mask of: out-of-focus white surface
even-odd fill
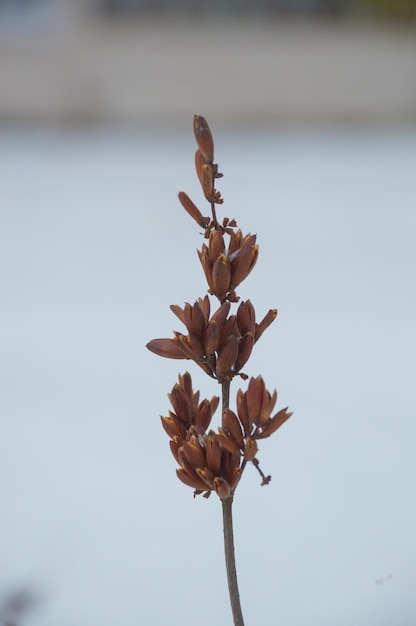
[[[410,124],[416,120],[416,54],[415,31],[409,26],[354,21],[286,20],[281,17],[257,19],[212,16],[205,19],[170,18],[150,20],[142,16],[126,21],[90,19],[75,21],[66,17],[59,27],[58,12],[48,8],[43,27],[24,29],[20,35],[0,20],[0,72],[2,80],[0,95],[0,121],[14,123],[75,123],[145,124],[152,119],[162,123],[171,120],[178,124],[198,110],[230,123],[340,123]]]
[[[182,329],[168,306],[204,296],[206,287],[194,248],[201,244],[198,228],[180,207],[175,194],[182,188],[203,208],[193,166],[194,142],[191,129],[185,134],[2,133],[0,146],[1,190],[1,400],[0,489],[3,497],[0,530],[0,585],[3,590],[25,584],[40,589],[45,601],[27,622],[28,626],[132,626],[138,624],[226,624],[231,622],[222,551],[221,510],[216,498],[193,500],[191,490],[180,484],[158,416],[169,410],[166,394],[186,368],[194,375],[194,386],[210,397],[219,390],[192,363],[159,359],[144,349],[146,341]],[[212,121],[218,162],[225,177],[219,181],[225,200],[223,214],[236,218],[243,231],[257,232],[261,250],[257,267],[238,291],[243,299],[250,297],[260,318],[269,308],[279,307],[279,317],[258,343],[245,371],[251,375],[262,374],[269,388],[279,390],[279,407],[289,405],[295,416],[259,448],[262,469],[274,477],[269,487],[261,488],[254,468],[248,467],[235,499],[236,548],[243,606],[247,625],[336,626],[412,626],[416,620],[415,459],[415,337],[416,134],[414,129],[375,133],[354,131],[298,132],[227,132]]]

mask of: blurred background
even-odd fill
[[[0,0],[0,270],[1,274],[0,441],[0,626],[131,626],[139,624],[231,624],[223,557],[220,502],[192,497],[192,491],[178,482],[159,415],[168,414],[168,394],[179,373],[189,369],[203,398],[219,392],[191,363],[158,359],[143,348],[150,339],[182,330],[168,305],[192,302],[207,291],[194,249],[202,245],[199,229],[180,207],[176,195],[183,188],[206,213],[194,169],[193,114],[205,115],[213,131],[224,199],[221,215],[236,218],[244,233],[256,231],[261,250],[257,266],[238,292],[242,299],[251,298],[259,318],[276,306],[280,316],[258,343],[245,370],[250,375],[262,374],[269,389],[279,391],[279,408],[289,405],[295,415],[259,450],[261,468],[274,479],[261,489],[256,471],[248,466],[235,498],[236,547],[243,608],[248,625],[333,626],[413,626],[416,622],[415,398],[416,128],[416,0],[214,0],[207,4],[193,0]]]
[[[351,122],[414,122],[416,114],[415,47],[416,4],[414,0],[242,0],[202,2],[195,0],[171,1],[135,0],[0,0],[0,68],[2,79],[0,118],[1,123],[146,125],[153,122],[182,124],[187,115],[201,107],[227,123],[250,122],[261,124]]]

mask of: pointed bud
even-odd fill
[[[196,427],[199,427],[205,432],[208,428],[211,421],[212,417],[217,409],[219,402],[219,398],[215,396],[209,401],[206,399],[202,400],[201,404],[199,405],[194,418],[193,423]]]
[[[192,380],[191,376],[189,372],[185,372],[183,375],[179,374],[178,378],[180,387],[183,388],[190,399],[192,405],[194,401],[197,406],[199,399],[199,391],[193,392],[192,384]]]
[[[242,432],[240,423],[237,417],[233,411],[225,407],[223,415],[223,427],[228,431],[240,450],[244,450],[244,440]]]
[[[262,404],[259,416],[259,422],[261,426],[265,424],[269,421],[271,413],[272,412],[277,400],[277,393],[275,389],[272,395],[268,392],[266,388],[264,388],[263,395]]]
[[[236,252],[240,249],[242,242],[243,237],[242,232],[240,229],[237,231],[232,231],[230,235],[230,237],[228,249],[228,256],[232,259]],[[231,226],[231,221],[230,224]]]
[[[201,152],[204,158],[207,163],[212,163],[214,158],[214,144],[213,140],[212,135],[207,122],[203,116],[198,115],[194,115],[194,132],[196,141]]]
[[[199,298],[198,301],[200,307],[204,315],[205,323],[207,323],[209,319],[210,313],[210,301],[208,296],[207,295],[203,298]]]
[[[202,228],[206,228],[209,224],[210,218],[203,216],[199,210],[186,193],[180,190],[178,197],[183,207],[187,212]]]
[[[213,320],[210,320],[207,325],[204,332],[203,339],[203,343],[206,355],[210,356],[214,354],[217,350],[219,345],[220,337],[220,330],[217,323]]]
[[[250,233],[245,236],[244,237],[242,241],[242,246],[248,246],[252,247],[256,242],[257,236],[256,234],[250,234]]]
[[[206,463],[208,468],[215,474],[219,474],[221,467],[221,458],[222,454],[220,445],[214,433],[213,433],[207,437],[205,443],[205,449]]]
[[[209,241],[209,255],[212,262],[214,262],[220,255],[225,253],[225,244],[223,236],[218,230],[212,230],[210,234]]]
[[[258,256],[258,248],[257,244],[252,246],[242,246],[237,254],[231,263],[231,268],[232,276],[231,281],[232,289],[236,287],[246,278],[253,268],[256,263]]]
[[[172,390],[168,395],[168,397],[173,407],[176,414],[186,427],[190,426],[192,413],[191,408],[191,403],[190,399],[188,395],[185,391],[179,384],[175,384]]]
[[[214,285],[212,277],[212,273],[213,263],[210,258],[207,246],[203,243],[202,251],[197,250],[198,255],[209,287],[212,292],[214,289]]]
[[[238,351],[238,341],[235,336],[231,335],[228,339],[224,346],[219,350],[216,366],[216,374],[218,379],[229,378],[232,374],[231,370],[234,364],[237,357]]]
[[[256,343],[263,333],[270,325],[276,318],[278,313],[277,309],[272,309],[274,310],[269,310],[267,314],[259,324],[256,324],[255,340]]]
[[[214,286],[214,293],[218,298],[222,299],[227,293],[230,287],[231,271],[230,264],[228,258],[225,254],[221,254],[216,260],[213,265],[212,274],[212,278]]]
[[[252,428],[249,417],[247,405],[247,400],[246,395],[240,388],[237,393],[236,401],[237,405],[237,411],[239,419],[243,427],[244,433],[246,436],[251,434]]]
[[[255,310],[250,300],[241,302],[237,310],[237,324],[240,332],[243,337],[247,333],[251,333],[254,337],[255,329]]]
[[[238,355],[235,364],[235,369],[238,373],[242,367],[244,367],[250,356],[254,345],[254,335],[248,332],[246,336],[239,340],[238,351]]]
[[[256,377],[258,378],[251,378],[249,382],[248,388],[246,393],[248,413],[249,415],[250,423],[258,425],[261,406],[262,401],[264,386],[265,388],[264,382],[261,376]]]
[[[198,339],[202,339],[203,334],[205,327],[205,319],[204,315],[197,301],[194,306],[186,305],[185,310],[185,316],[186,326],[190,335],[195,335]]]

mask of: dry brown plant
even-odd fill
[[[220,402],[218,395],[201,401],[199,391],[194,391],[191,376],[188,372],[179,375],[179,379],[168,395],[172,408],[167,416],[161,418],[163,427],[170,439],[170,449],[178,465],[177,476],[184,484],[194,489],[194,496],[200,494],[207,498],[214,491],[222,501],[225,557],[231,607],[235,626],[244,626],[237,579],[233,533],[232,506],[235,490],[248,463],[252,463],[261,476],[261,485],[267,485],[272,478],[261,471],[257,456],[258,442],[274,433],[292,414],[285,407],[273,414],[278,392],[269,393],[261,376],[250,378],[246,391],[238,390],[236,396],[236,411],[230,409],[230,383],[237,376],[246,381],[249,377],[242,370],[246,365],[255,344],[277,315],[277,309],[270,309],[259,323],[251,300],[240,301],[235,289],[245,280],[256,264],[259,250],[255,235],[242,233],[235,220],[226,217],[220,222],[217,217],[217,205],[223,205],[221,194],[215,187],[215,180],[222,177],[214,160],[214,143],[208,124],[202,116],[194,115],[194,132],[198,148],[195,154],[196,171],[205,197],[210,205],[211,215],[205,217],[185,192],[179,192],[179,200],[185,210],[203,230],[204,241],[198,254],[208,285],[208,294],[200,298],[193,304],[186,303],[184,307],[171,305],[171,309],[186,328],[186,333],[175,332],[173,338],[152,339],[146,347],[157,355],[169,358],[191,360],[221,385],[222,424],[217,431],[210,429],[211,420]],[[211,312],[211,299],[218,300],[220,306]],[[233,305],[237,311],[230,312]]]

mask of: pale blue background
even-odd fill
[[[190,126],[182,131],[113,132],[2,132],[0,144],[1,198],[1,303],[0,586],[4,591],[24,585],[38,590],[42,600],[38,610],[24,622],[30,626],[134,626],[138,624],[205,625],[231,623],[222,551],[221,509],[216,498],[193,500],[191,490],[180,484],[158,416],[169,410],[167,395],[179,373],[189,369],[202,393],[210,397],[219,390],[192,363],[163,360],[144,350],[146,341],[182,329],[168,307],[204,296],[206,287],[195,250],[202,243],[197,227],[178,204],[176,192],[185,189],[202,209],[203,202],[193,169],[194,142]],[[272,438],[262,443],[259,456],[263,470],[274,477],[269,487],[261,489],[257,473],[249,466],[235,500],[236,548],[242,599],[247,625],[334,626],[413,626],[416,619],[415,395],[416,129],[331,129],[305,132],[224,128],[206,114],[215,133],[225,215],[236,218],[244,232],[257,232],[260,246],[259,264],[238,292],[251,299],[260,318],[270,308],[279,307],[279,317],[257,345],[245,372],[263,376],[269,388],[279,390],[279,408],[288,404],[295,415]]]

